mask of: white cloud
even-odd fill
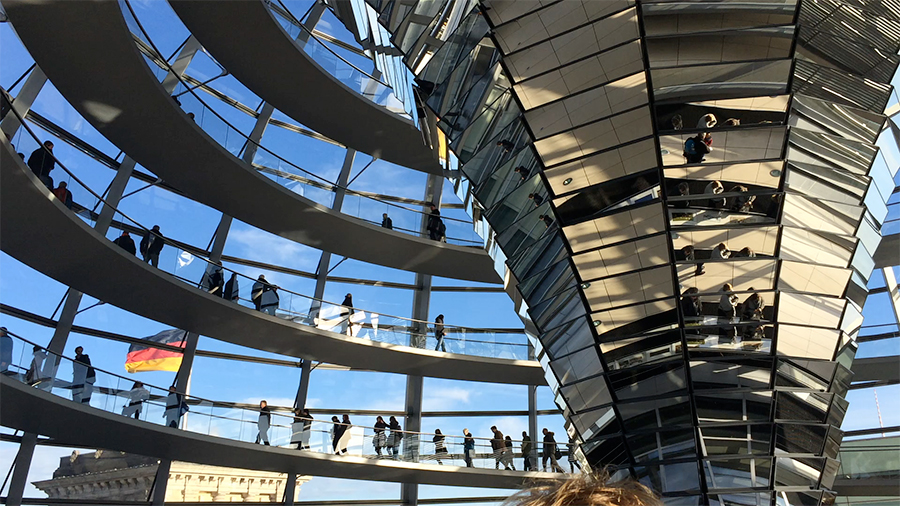
[[[444,387],[442,388],[434,388],[426,389],[426,394],[423,398],[423,411],[444,411],[454,409],[460,404],[469,404],[474,391],[457,387]]]
[[[242,250],[241,255],[247,258],[272,263],[307,269],[314,268],[319,259],[319,253],[302,245],[257,229],[246,228],[234,229],[229,233],[228,240],[231,244],[237,243]]]

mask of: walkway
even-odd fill
[[[140,421],[79,404],[36,388],[30,387],[8,377],[0,376],[0,425],[48,436],[75,446],[109,449],[173,460],[247,469],[362,480],[487,488],[520,488],[527,480],[557,478],[562,475],[540,472],[519,472],[410,463],[386,460],[374,460],[361,457],[341,456],[277,447],[269,447],[191,432]]]
[[[287,321],[232,303],[191,286],[131,256],[99,234],[55,199],[48,198],[49,192],[14,153],[5,140],[0,140],[0,226],[3,232],[2,250],[27,265],[61,282],[89,295],[145,317],[219,340],[274,353],[337,364],[357,369],[463,380],[536,385],[544,384],[544,373],[537,361],[498,359],[456,354],[449,354],[352,337]],[[59,244],[66,244],[66,255],[59,255]]]
[[[313,52],[334,59],[340,70],[352,73],[349,79],[363,89],[367,86],[386,90],[385,86],[339,60],[315,39],[308,40],[305,52],[282,27],[262,0],[245,1],[212,0],[208,1],[169,1],[172,7],[191,32],[224,67],[253,92],[298,122],[350,147],[404,167],[440,175],[442,171],[435,154],[424,142],[422,134],[413,122],[364,97],[359,91],[346,85],[321,66],[308,54]]]
[[[266,177],[230,153],[193,122],[163,89],[133,42],[132,35],[117,2],[69,1],[29,2],[21,0],[9,0],[2,3],[25,46],[59,91],[97,130],[142,165],[194,199],[244,222],[290,240],[347,257],[389,267],[445,277],[482,282],[499,282],[491,258],[482,248],[456,246],[381,228],[333,210],[300,196]]]

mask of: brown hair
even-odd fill
[[[517,492],[504,502],[504,506],[662,506],[661,501],[650,489],[633,480],[626,480],[610,484],[608,474],[602,473],[584,474],[565,480],[542,484]]]

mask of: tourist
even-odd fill
[[[721,182],[715,180],[707,184],[704,191],[705,194],[709,194],[716,195],[724,193],[724,188]],[[726,198],[711,198],[708,203],[709,207],[716,209],[721,209],[725,207],[726,203]]]
[[[503,455],[501,460],[507,470],[511,469],[511,470],[515,471],[514,461],[513,442],[510,435],[505,437],[505,446]]]
[[[232,272],[231,276],[224,286],[223,297],[227,300],[237,303],[239,300],[239,285],[237,275],[236,273]]]
[[[6,373],[9,369],[10,365],[12,365],[13,349],[13,340],[9,335],[6,327],[0,327],[0,373]]]
[[[164,237],[161,233],[158,225],[154,225],[152,229],[145,235],[140,244],[140,251],[146,263],[149,263],[155,267],[158,267],[160,253],[165,243]]]
[[[542,462],[543,471],[547,472],[547,462],[549,458],[551,466],[551,472],[557,472],[564,473],[564,471],[558,463],[557,448],[557,444],[554,437],[554,433],[543,427],[542,431],[543,435]]]
[[[464,440],[463,447],[464,455],[464,459],[467,467],[473,467],[473,460],[475,456],[475,440],[467,428],[463,428]]]
[[[690,188],[688,182],[680,182],[677,188],[679,197],[686,197],[690,195]],[[691,203],[689,199],[685,199],[683,200],[679,200],[674,202],[673,207],[677,209],[686,209],[690,207]]]
[[[79,346],[75,348],[75,358],[73,365],[72,396],[74,401],[89,405],[91,398],[94,384],[96,380],[96,373],[94,369],[91,365],[90,357],[83,353],[83,347]]]
[[[351,317],[356,312],[353,306],[352,293],[347,293],[341,304],[340,311],[340,316],[341,334],[348,335],[352,335]]]
[[[756,292],[755,292],[753,287],[749,287],[749,291],[753,292],[741,305],[741,319],[746,320],[757,320],[762,319],[763,316],[762,312],[765,307],[765,300]]]
[[[691,245],[687,245],[680,249],[684,256],[686,261],[692,262],[696,260],[696,253],[694,247]],[[704,263],[701,262],[696,264],[694,275],[699,276],[705,274]]]
[[[337,444],[337,449],[340,454],[344,454],[348,453],[349,442],[352,436],[351,431],[352,426],[351,421],[348,414],[343,414],[341,423],[343,430]]]
[[[392,229],[393,228],[392,224],[392,220],[388,215],[387,213],[383,213],[383,217],[381,225],[384,228],[388,229]]]
[[[713,250],[711,254],[711,260],[718,261],[723,261],[729,259],[731,256],[731,252],[725,243],[719,243]]]
[[[696,128],[701,129],[709,129],[715,127],[717,123],[717,120],[714,114],[708,113],[701,117],[698,121]]]
[[[731,255],[732,258],[755,258],[756,256],[755,252],[749,247],[744,247],[738,252]]]
[[[523,471],[529,471],[533,470],[532,461],[532,455],[533,446],[532,441],[526,431],[522,431],[522,439],[521,448],[523,459]]]
[[[184,413],[188,412],[189,408],[183,398],[183,395],[177,392],[174,385],[169,387],[168,391],[169,393],[166,399],[166,408],[163,415],[166,420],[166,427],[177,428],[181,417]]]
[[[292,424],[292,430],[291,443],[298,445],[295,447],[299,450],[310,449],[309,444],[313,419],[308,409],[294,408],[294,416]]]
[[[41,382],[42,378],[42,371],[44,362],[48,355],[46,350],[36,344],[33,348],[33,356],[30,368],[26,373],[25,379],[25,383],[33,386]]]
[[[392,415],[389,419],[389,427],[391,431],[389,436],[387,445],[389,454],[396,460],[399,454],[401,442],[403,437],[403,433],[401,429],[401,426],[395,417]]]
[[[506,450],[506,444],[502,432],[498,430],[496,426],[493,426],[489,429],[493,432],[493,437],[491,440],[491,446],[495,462],[495,469],[499,469],[499,466],[504,459],[504,454]],[[509,466],[503,461],[506,470],[509,470]]]
[[[377,416],[374,426],[373,446],[379,458],[382,456],[382,448],[387,447],[387,439],[385,431],[388,425],[385,422],[382,416]]]
[[[534,201],[534,203],[535,207],[539,207],[543,202],[544,198],[541,195],[533,193],[530,193],[528,197],[530,199]]]
[[[570,437],[567,447],[567,458],[570,465],[570,472],[574,475],[576,466],[580,471],[581,466],[577,459],[575,455],[576,451],[577,444],[575,440]]]
[[[508,506],[663,506],[661,502],[650,489],[634,480],[628,480],[616,483],[608,483],[606,475],[596,474],[584,474],[566,480],[550,481],[520,491],[514,494],[503,503]]]
[[[251,299],[254,303],[257,310],[274,316],[279,303],[279,297],[277,293],[277,286],[269,284],[264,275],[260,275],[252,287],[251,294]]]
[[[49,189],[53,190],[53,181],[49,174],[54,169],[55,161],[52,153],[55,144],[48,140],[40,147],[31,154],[28,159],[27,164],[32,171]]]
[[[145,388],[142,382],[136,381],[128,393],[129,403],[123,407],[123,411],[122,414],[127,417],[132,416],[136,419],[139,419],[144,401],[150,400],[150,392]]]
[[[448,453],[445,443],[445,437],[442,433],[440,429],[435,429],[435,434],[433,438],[433,442],[435,446],[435,456],[437,461],[439,465],[442,465],[442,456],[446,456]]]
[[[136,255],[136,247],[134,241],[130,236],[128,231],[122,231],[121,235],[112,242],[117,245],[124,250],[132,255]]]
[[[71,210],[73,205],[73,199],[72,194],[67,188],[67,183],[63,181],[59,183],[57,188],[53,190],[54,196],[64,204],[66,208]]]
[[[688,163],[700,163],[704,161],[705,155],[711,152],[711,147],[706,142],[706,136],[702,133],[698,133],[696,136],[688,138],[684,143],[684,150],[683,155]]]
[[[222,271],[223,269],[221,265],[212,264],[212,271],[208,276],[207,290],[211,294],[218,297],[223,297],[224,291],[224,276]]]
[[[257,421],[258,433],[256,439],[256,444],[262,443],[267,446],[270,445],[269,440],[268,433],[271,422],[271,411],[264,399],[260,403],[259,415]]]
[[[435,349],[437,352],[439,348],[441,352],[446,352],[444,341],[445,334],[444,323],[444,315],[440,314],[435,320],[434,325],[434,331],[437,342]]]

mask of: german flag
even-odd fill
[[[125,370],[130,373],[149,371],[178,371],[182,361],[182,353],[162,348],[137,344],[131,344],[125,362]],[[152,343],[162,344],[184,348],[187,332],[179,329],[169,329],[142,340]]]

